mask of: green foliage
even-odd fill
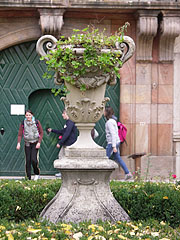
[[[55,96],[59,96],[60,94],[61,97],[66,96],[66,94],[70,91],[67,90],[66,86],[63,85],[61,88],[55,89],[57,88],[52,88],[51,91],[54,95]]]
[[[0,219],[4,218],[8,220],[13,220],[18,221],[30,218],[33,219],[37,218],[42,210],[52,198],[53,198],[60,187],[61,181],[59,180],[50,181],[42,180],[38,180],[38,182],[24,180],[22,181],[16,181],[12,180],[8,181],[3,179],[0,183]]]
[[[180,226],[180,187],[179,182],[175,184],[144,182],[125,182],[111,181],[110,186],[113,194],[116,199],[129,215],[132,221],[147,220],[154,219],[160,222],[162,221],[168,223],[172,227],[176,227]],[[27,219],[37,219],[39,216],[42,210],[57,193],[61,185],[61,180],[40,180],[36,182],[23,180],[22,181],[6,180],[2,180],[0,183],[0,219],[20,221]]]
[[[74,29],[74,34],[70,37],[66,38],[62,35],[57,43],[56,50],[50,51],[51,52],[44,57],[41,57],[41,61],[46,59],[47,69],[49,71],[44,74],[44,76],[46,79],[53,77],[48,72],[53,71],[55,71],[62,82],[66,81],[73,85],[74,85],[76,80],[80,77],[87,76],[91,75],[92,72],[99,72],[100,69],[100,74],[107,74],[105,73],[115,74],[119,79],[119,69],[122,65],[121,58],[121,49],[117,50],[116,47],[117,43],[123,43],[124,32],[129,24],[130,23],[125,23],[125,25],[118,30],[114,35],[106,36],[105,30],[101,32],[97,29],[93,28],[91,29],[88,27],[82,30]],[[74,48],[79,49],[77,48],[84,49],[83,55],[77,53]],[[87,87],[85,84],[81,84],[80,90],[85,91]],[[103,49],[108,51],[100,51]]]
[[[115,198],[127,212],[132,220],[144,220],[153,218],[159,221],[163,221],[168,222],[171,226],[176,227],[180,225],[180,185],[171,184],[163,183],[143,182],[137,183],[125,183],[111,182],[111,189]]]
[[[53,224],[46,221],[39,222],[30,220],[19,223],[5,221],[0,219],[0,239],[17,240],[33,239],[40,240],[40,239],[45,240],[51,239],[52,240],[89,240],[115,240],[119,239],[130,240],[130,239],[137,240],[141,239],[148,240],[152,239],[153,240],[176,240],[180,239],[180,230],[171,228],[169,225],[163,222],[159,222],[154,220],[126,222],[115,222],[117,223],[103,222],[99,221],[97,224],[93,224],[89,221],[90,222],[83,222],[76,224],[70,224],[63,223]]]

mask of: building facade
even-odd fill
[[[0,99],[1,118],[0,123],[1,132],[0,136],[1,142],[0,175],[22,173],[24,165],[24,158],[23,151],[19,152],[15,150],[17,138],[18,126],[23,117],[17,114],[13,115],[11,111],[12,105],[23,105],[34,110],[43,123],[44,130],[54,124],[59,123],[58,127],[62,127],[64,122],[60,120],[60,111],[63,107],[63,103],[54,98],[49,91],[55,84],[41,79],[46,66],[40,61],[35,49],[36,42],[43,34],[50,34],[56,37],[62,35],[69,36],[74,28],[83,29],[89,24],[102,29],[106,28],[109,34],[113,33],[126,22],[131,23],[126,34],[134,39],[136,46],[135,55],[120,69],[121,77],[119,83],[113,89],[109,89],[108,93],[112,100],[113,106],[116,110],[116,114],[128,129],[127,138],[128,145],[123,144],[121,153],[131,171],[135,171],[135,164],[132,158],[127,157],[132,154],[147,153],[141,160],[141,175],[153,177],[159,176],[167,178],[171,174],[175,174],[180,178],[180,100],[179,96],[180,90],[179,78],[180,72],[180,0],[136,0],[132,1],[124,0],[95,0],[15,0],[0,0],[0,86],[1,90]],[[55,138],[45,133],[41,156],[42,167],[44,174],[54,174],[53,161],[58,152],[54,147]],[[99,143],[104,145],[104,135],[103,124],[98,124],[98,129],[100,134]]]

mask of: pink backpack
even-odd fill
[[[118,129],[118,133],[121,143],[126,142],[127,145],[126,139],[127,129],[125,126],[125,124],[124,126],[121,122],[117,122]]]

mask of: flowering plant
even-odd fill
[[[61,36],[59,41],[56,42],[56,49],[50,50],[46,56],[42,56],[40,60],[46,60],[47,68],[47,72],[42,76],[49,79],[53,76],[48,72],[53,71],[56,73],[56,84],[61,84],[65,81],[80,88],[81,92],[91,87],[84,82],[77,83],[78,79],[82,77],[87,77],[91,78],[95,72],[99,76],[105,74],[110,74],[108,81],[111,81],[114,75],[119,78],[119,70],[122,65],[122,59],[123,53],[122,49],[126,48],[120,44],[124,42],[124,33],[127,29],[129,23],[125,23],[115,34],[108,36],[105,34],[105,30],[101,32],[97,29],[88,27],[82,30],[74,29],[74,33],[71,37],[65,38],[65,36]]]

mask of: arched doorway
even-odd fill
[[[31,108],[35,115],[42,123],[44,130],[44,136],[41,150],[40,151],[40,160],[41,174],[54,174],[56,171],[53,166],[53,161],[57,158],[59,150],[56,148],[57,136],[52,134],[51,133],[48,137],[45,130],[48,125],[53,128],[63,128],[64,123],[61,117],[61,112],[63,108],[63,103],[61,102],[59,97],[54,97],[50,89],[55,87],[54,82],[43,78],[42,75],[46,70],[46,66],[44,62],[40,60],[36,52],[36,41],[16,45],[4,50],[1,52],[0,67],[0,83],[1,101],[0,124],[0,128],[4,128],[4,134],[0,136],[0,176],[10,175],[19,176],[24,176],[25,172],[25,158],[23,145],[23,141],[22,139],[20,152],[16,150],[18,130],[20,122],[24,120],[24,115],[11,115],[10,110],[11,104],[24,104],[26,109]],[[110,104],[114,108],[117,118],[119,114],[119,81],[114,87],[107,86],[106,92],[106,96],[111,98]],[[99,145],[104,146],[106,145],[105,138],[105,133],[104,126],[105,122],[103,118],[95,125],[100,135],[96,140]]]
[[[46,129],[50,127],[54,129],[59,129],[63,128],[65,122],[64,121],[61,115],[64,108],[64,104],[63,103],[60,99],[59,97],[56,97],[52,94],[50,89],[41,89],[43,90],[38,90],[32,93],[29,97],[29,107],[32,111],[34,114],[35,118],[39,120],[41,123],[44,133],[44,134],[41,146],[39,153],[39,165],[41,173],[42,174],[54,174],[58,170],[54,169],[53,164],[54,160],[58,158],[58,155],[59,149],[55,148],[58,140],[58,135],[51,133],[50,134],[46,132]]]

